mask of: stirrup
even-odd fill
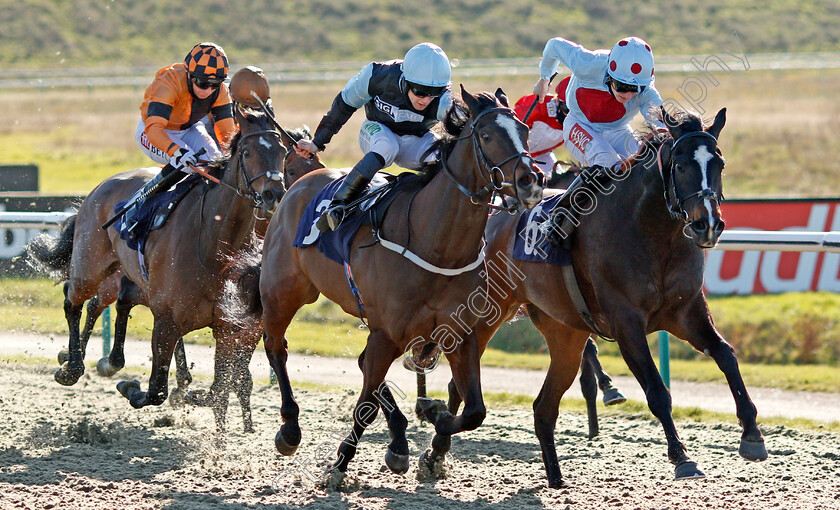
[[[346,206],[339,204],[328,208],[328,209],[323,212],[316,222],[316,228],[323,233],[329,230],[335,231],[343,221],[346,216]]]

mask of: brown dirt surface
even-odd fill
[[[238,407],[232,399],[226,435],[217,434],[210,410],[164,406],[135,410],[115,390],[116,381],[131,374],[105,380],[90,369],[74,387],[64,388],[53,381],[53,366],[0,363],[0,508],[195,508],[398,508],[402,509],[449,508],[641,508],[750,508],[840,509],[840,434],[765,426],[769,459],[762,463],[747,463],[736,454],[741,430],[733,423],[677,423],[683,439],[707,477],[703,480],[674,481],[661,426],[650,418],[621,414],[602,417],[602,436],[587,440],[585,416],[561,411],[556,432],[561,468],[570,488],[548,489],[529,407],[492,408],[480,429],[455,436],[444,480],[417,481],[417,458],[429,443],[433,430],[412,418],[413,398],[396,399],[409,419],[408,437],[413,461],[406,476],[393,475],[382,463],[389,435],[381,418],[365,435],[341,490],[325,492],[313,480],[320,474],[319,459],[332,460],[349,423],[356,398],[355,391],[297,391],[304,441],[294,457],[284,458],[274,451],[273,437],[279,425],[280,391],[257,383],[252,400],[256,433],[243,434]],[[206,387],[207,382],[199,379],[193,387]]]

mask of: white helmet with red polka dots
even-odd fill
[[[617,42],[609,53],[608,72],[610,77],[619,82],[644,87],[648,86],[653,79],[654,67],[654,60],[651,48],[645,41],[637,37],[627,37]]]

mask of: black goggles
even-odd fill
[[[431,97],[434,98],[441,96],[446,89],[446,87],[435,87],[427,86],[411,83],[408,84],[409,89],[416,97],[421,98]]]
[[[195,86],[202,89],[215,89],[219,88],[223,80],[221,79],[210,79],[196,76],[192,76],[191,79]]]
[[[611,83],[615,91],[619,93],[628,93],[630,92],[637,93],[644,90],[644,87],[641,87],[641,91],[639,86],[625,83],[614,80],[611,80]]]

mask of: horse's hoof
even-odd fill
[[[568,483],[561,478],[557,478],[557,479],[549,481],[549,488],[555,489],[559,489],[568,488],[572,485]]]
[[[301,438],[299,428],[296,433],[291,428],[287,428],[289,425],[283,425],[278,431],[275,436],[275,445],[278,452],[286,457],[294,454],[300,443]]]
[[[203,390],[195,390],[189,391],[184,395],[184,401],[188,404],[201,407],[211,405],[211,395],[209,391]]]
[[[763,461],[767,459],[768,455],[763,439],[756,441],[742,439],[739,448],[739,452],[740,456],[749,461]]]
[[[428,449],[420,456],[418,464],[417,479],[420,481],[433,480],[442,479],[445,475],[445,460],[444,456],[434,457],[431,454],[431,449]]]
[[[107,377],[111,377],[117,373],[121,369],[111,365],[110,361],[108,357],[102,357],[97,363],[97,372],[100,376]]]
[[[61,367],[62,368],[57,369],[54,375],[55,381],[60,384],[66,386],[71,386],[75,384],[84,372],[84,366],[81,371],[76,371],[69,369],[67,363]]]
[[[176,388],[172,390],[169,396],[169,401],[171,406],[176,409],[180,409],[185,407],[186,403],[186,392],[180,388]]]
[[[423,419],[434,425],[441,414],[449,413],[448,408],[445,402],[439,399],[433,399],[425,397],[418,397],[416,406],[420,409]]]
[[[141,386],[139,381],[135,380],[129,381],[123,380],[118,383],[116,387],[119,393],[127,399],[131,399],[131,396],[137,391],[141,391]]]
[[[409,455],[401,455],[393,452],[388,448],[385,455],[385,464],[392,472],[401,475],[406,473],[409,468]]]
[[[328,491],[333,491],[338,489],[342,485],[346,475],[346,473],[340,470],[335,466],[329,466],[323,473],[319,481],[319,487]]]
[[[62,365],[69,360],[69,351],[66,349],[61,349],[58,354],[57,358],[59,365]]]
[[[700,479],[705,478],[705,474],[698,468],[696,462],[690,461],[686,461],[677,465],[675,469],[675,480]]]
[[[248,423],[244,424],[243,425],[243,432],[246,433],[255,433],[256,431],[252,424]]]
[[[616,405],[624,403],[626,401],[626,397],[615,387],[610,387],[604,392],[603,397],[603,401],[606,406]]]

